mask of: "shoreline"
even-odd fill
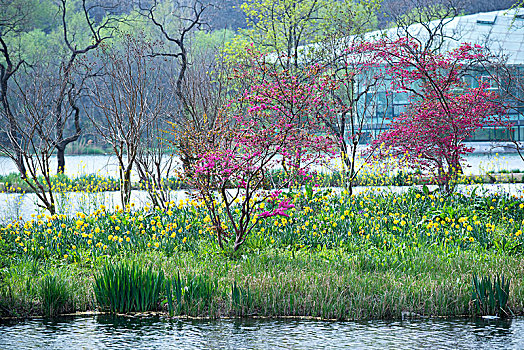
[[[208,306],[204,306],[198,297],[185,313],[169,316],[164,295],[161,299],[160,310],[143,312],[113,313],[98,309],[92,290],[93,277],[91,268],[79,270],[73,266],[47,262],[49,272],[40,271],[44,275],[52,272],[65,277],[74,271],[83,278],[74,277],[66,283],[75,288],[70,297],[75,310],[65,311],[51,318],[106,315],[124,316],[129,318],[150,317],[162,317],[173,319],[304,319],[324,321],[353,321],[452,318],[480,318],[471,303],[471,277],[474,272],[484,275],[503,272],[506,277],[511,278],[510,308],[513,317],[524,315],[524,288],[520,257],[500,259],[492,254],[482,255],[457,253],[453,259],[441,259],[433,252],[427,250],[419,253],[413,266],[415,271],[400,272],[396,266],[371,269],[355,264],[355,259],[361,259],[370,253],[356,254],[338,253],[338,268],[332,268],[321,254],[304,252],[292,254],[283,250],[279,253],[267,252],[252,258],[247,258],[246,263],[232,261],[228,258],[215,260],[220,270],[213,272],[214,268],[209,258],[191,259],[191,254],[185,254],[173,260],[157,254],[139,255],[135,261],[148,261],[155,266],[154,261],[163,260],[163,265],[171,268],[158,268],[173,277],[182,270],[182,266],[192,266],[180,275],[189,280],[190,276],[203,276],[217,282],[219,287],[211,293]],[[17,305],[10,311],[19,314],[1,319],[16,321],[33,318],[45,318],[41,310],[41,303],[36,296],[5,299],[5,294],[0,303],[5,313],[5,305]],[[249,291],[252,301],[243,300],[240,306],[234,303],[231,296],[231,288],[235,283]],[[17,277],[14,289],[21,287],[29,280],[37,281],[38,277],[29,273]],[[424,268],[424,261],[426,257],[431,263]],[[474,263],[482,258],[483,263]]]
[[[340,320],[335,318],[331,319],[327,319],[319,317],[309,316],[263,316],[259,315],[241,316],[222,316],[214,318],[210,317],[204,317],[185,315],[179,315],[171,316],[166,312],[149,312],[123,313],[113,314],[109,312],[97,311],[83,311],[79,312],[62,314],[54,317],[48,317],[41,315],[32,315],[25,317],[0,317],[0,323],[3,321],[43,320],[56,320],[74,318],[105,316],[117,317],[133,319],[140,319],[157,318],[171,320],[188,320],[209,321],[232,320],[293,320],[306,321],[329,322],[363,322],[386,321],[409,321],[413,320],[417,321],[424,320],[467,320],[488,319],[481,316],[464,315],[442,316],[433,316],[411,315],[400,318],[380,319],[372,319],[352,320],[354,319]],[[522,317],[524,313],[512,317],[500,318],[496,318],[493,320],[509,320]]]

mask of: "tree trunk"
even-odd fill
[[[26,177],[27,169],[26,169],[22,154],[22,151],[18,148],[16,151],[16,165],[20,173],[22,178],[24,178]]]
[[[57,174],[63,174],[65,171],[65,145],[63,146],[58,146],[56,147],[57,151],[57,164],[58,162],[57,169]]]
[[[56,210],[55,205],[53,202],[50,206],[47,207],[49,208],[47,208],[51,216],[55,215],[56,214]]]
[[[129,205],[131,196],[131,167],[127,167],[127,168],[124,172],[122,180],[122,185],[121,189],[122,195],[122,204],[124,208],[128,205]]]
[[[239,249],[243,242],[243,241],[240,237],[236,237],[238,238],[236,239],[234,244],[233,251],[235,251],[235,252]]]

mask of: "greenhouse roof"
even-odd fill
[[[456,17],[448,20],[444,19],[426,23],[429,28],[436,28],[439,24],[443,24],[441,33],[445,39],[443,41],[443,48],[447,50],[452,49],[463,43],[480,44],[490,49],[493,53],[507,56],[509,64],[520,65],[524,65],[524,9],[520,8],[489,12],[480,13],[469,15]],[[404,29],[398,28],[391,28],[386,30],[372,32],[365,35],[366,39],[385,37],[392,39],[406,35]],[[420,24],[415,24],[408,27],[407,29],[412,36],[423,41],[428,36],[428,32],[424,26]]]

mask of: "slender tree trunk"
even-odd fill
[[[65,146],[58,146],[56,147],[57,153],[57,163],[58,161],[57,170],[57,174],[63,174],[65,171]]]
[[[122,203],[124,208],[128,205],[129,205],[131,197],[131,170],[133,169],[129,165],[123,173],[122,182]]]
[[[242,245],[243,241],[240,241],[237,237],[237,239],[234,244],[233,250],[236,252],[240,247]]]
[[[17,146],[14,147],[16,147],[15,154],[15,158],[16,158],[15,162],[18,169],[20,173],[22,178],[25,178],[27,173],[27,171],[23,158],[22,150]]]

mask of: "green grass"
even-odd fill
[[[43,315],[47,317],[53,317],[59,315],[62,311],[72,308],[66,304],[72,301],[70,294],[70,287],[67,282],[59,275],[46,275],[40,280],[39,293],[40,301]]]
[[[222,254],[196,255],[187,252],[170,257],[158,252],[140,254],[134,257],[135,261],[152,263],[155,269],[173,277],[180,273],[183,284],[180,308],[173,297],[173,314],[206,317],[245,316],[308,316],[329,319],[373,319],[400,318],[405,312],[426,316],[454,316],[473,315],[478,313],[471,303],[471,278],[473,273],[480,275],[492,275],[504,272],[512,281],[508,307],[516,314],[522,314],[524,297],[523,271],[524,266],[520,256],[513,257],[465,252],[444,257],[431,251],[421,251],[410,256],[409,268],[403,268],[401,263],[375,265],[368,257],[373,252],[350,253],[337,249],[314,252],[302,251],[293,253],[283,250],[272,250],[244,255],[235,260]],[[79,311],[95,309],[92,277],[79,281],[66,303],[72,305]],[[12,300],[20,311],[18,317],[40,313],[40,308],[30,309],[30,304],[36,300],[25,286],[23,276],[10,281],[9,285],[15,292]],[[160,309],[168,313],[167,295],[164,291],[161,297],[164,301]],[[244,296],[233,297],[232,289],[242,287]],[[92,300],[81,295],[86,289]],[[83,274],[90,275],[89,268],[83,267]],[[83,303],[76,302],[83,297]]]

